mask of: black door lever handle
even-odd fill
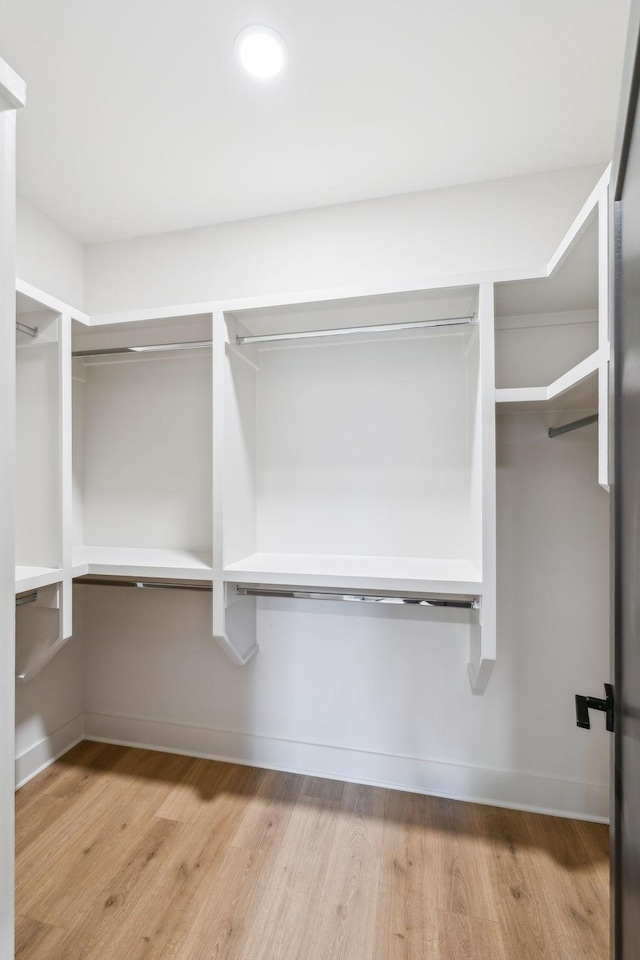
[[[575,695],[576,709],[576,716],[577,726],[586,729],[590,729],[590,724],[589,709],[595,709],[606,713],[606,729],[610,732],[614,732],[614,698],[613,685],[608,683],[604,683],[606,699],[602,699],[588,696],[580,695]]]

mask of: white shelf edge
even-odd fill
[[[597,372],[600,365],[600,350],[596,351],[547,386],[518,388],[497,388],[495,394],[496,403],[545,402],[557,398],[570,390]]]
[[[547,276],[551,276],[556,269],[560,266],[574,243],[578,238],[586,226],[590,218],[597,209],[600,199],[606,192],[610,181],[611,169],[611,164],[609,164],[589,195],[556,249],[547,266]]]
[[[482,284],[544,278],[548,276],[546,263],[530,262],[521,266],[499,270],[486,270],[473,273],[417,277],[398,284],[371,284],[334,288],[317,288],[240,298],[139,308],[92,315],[88,319],[89,326],[101,327],[105,325],[218,313],[232,313],[252,309],[291,306],[342,300],[433,290],[447,290],[453,287],[478,287]]]
[[[156,550],[140,549],[140,556],[135,556],[135,548],[125,548],[119,553],[117,548],[76,548],[72,565],[73,578],[90,574],[99,575],[128,576],[210,581],[213,577],[213,569],[195,556],[189,560],[187,551]]]
[[[87,575],[148,578],[180,580],[212,581],[212,569],[195,567],[193,568],[152,565],[141,565],[117,563],[81,563],[73,566],[72,575],[73,579]]]
[[[238,569],[231,565],[219,572],[219,578],[225,583],[258,583],[269,585],[312,587],[331,587],[358,590],[383,590],[393,592],[409,591],[414,592],[450,594],[469,594],[481,596],[483,592],[483,582],[480,576],[453,579],[445,576],[424,578],[413,576],[395,576],[381,573],[351,574],[337,571],[331,572],[321,572],[294,570],[268,570],[257,565],[242,569]]]
[[[16,292],[21,294],[31,299],[40,304],[45,308],[60,314],[68,314],[74,319],[86,325],[90,324],[91,320],[88,314],[56,298],[44,291],[16,277]]]
[[[61,583],[63,579],[63,568],[32,567],[21,565],[16,567],[15,593],[18,593],[36,589],[42,587]]]

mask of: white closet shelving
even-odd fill
[[[238,596],[237,584],[329,588],[352,592],[480,597],[481,612],[470,615],[472,681],[482,687],[495,653],[491,614],[495,584],[491,563],[492,547],[486,532],[495,526],[485,511],[492,445],[493,367],[492,288],[465,287],[416,293],[294,305],[288,307],[231,311],[214,317],[215,449],[214,633],[236,661],[244,664],[256,650],[255,597]],[[329,329],[337,335],[242,343],[242,338],[281,333],[289,335]],[[421,328],[420,322],[474,316],[475,323]],[[409,329],[384,331],[374,328],[398,324],[417,324]]]
[[[152,323],[103,326],[92,330],[81,324],[74,325],[74,353],[92,354],[73,359],[74,397],[74,527],[73,576],[89,574],[211,580],[211,463],[211,317],[191,317],[173,321],[169,318]],[[175,344],[175,349],[152,352],[111,352],[139,346]],[[205,341],[210,345],[187,350],[183,343]]]
[[[57,404],[48,407],[49,428],[62,438],[62,459],[49,489],[43,549],[19,554],[21,590],[42,588],[87,575],[211,584],[213,592],[213,634],[234,663],[246,664],[258,649],[257,611],[262,593],[410,601],[443,601],[468,606],[470,680],[474,692],[484,691],[496,658],[496,414],[534,412],[544,430],[599,411],[599,480],[607,485],[608,315],[605,174],[545,269],[510,271],[508,277],[462,278],[448,286],[414,291],[363,290],[175,306],[102,317],[85,317],[20,285],[21,292],[50,311],[43,330],[59,331]],[[28,449],[23,506],[35,495],[34,449],[42,461],[47,443]],[[473,316],[477,322],[426,328],[424,322]],[[73,369],[73,470],[71,466],[71,322],[73,318]],[[64,637],[70,634],[70,604],[64,603]],[[171,346],[170,350],[130,352],[133,347]],[[23,298],[23,311],[36,308]]]
[[[598,414],[598,481],[608,489],[609,434],[608,425],[609,338],[607,251],[607,200],[608,174],[604,175],[563,240],[549,267],[550,277],[500,284],[496,287],[497,413],[506,415],[510,413],[536,413],[543,417],[546,428],[555,428]]]
[[[68,515],[65,498],[67,464],[70,452],[68,385],[70,321],[45,294],[21,284],[16,297],[16,572],[16,674],[19,680],[29,680],[44,667],[71,635],[71,577],[68,567]]]
[[[21,591],[58,582],[62,579],[62,527],[61,504],[60,423],[61,419],[60,378],[59,316],[23,295],[17,295],[16,406],[17,421],[16,512],[16,590]]]

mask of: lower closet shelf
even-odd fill
[[[181,580],[212,581],[212,568],[205,555],[195,551],[166,549],[118,547],[97,547],[91,546],[78,548],[74,553],[73,566],[73,574],[74,578],[92,574],[99,575],[146,578],[159,578]]]
[[[18,593],[49,585],[60,583],[63,578],[63,573],[62,569],[58,568],[35,566],[16,566],[15,573],[15,592]]]
[[[222,580],[232,583],[255,583],[323,587],[350,590],[414,591],[428,593],[443,593],[482,594],[482,578],[471,562],[465,559],[450,559],[402,557],[345,556],[257,553],[224,567]]]

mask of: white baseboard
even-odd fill
[[[74,746],[84,738],[84,715],[80,714],[70,721],[48,735],[18,756],[15,761],[15,773],[16,789],[22,786]]]
[[[609,785],[553,778],[532,774],[482,768],[281,739],[221,730],[215,730],[153,720],[97,714],[85,714],[85,735],[88,739],[250,765],[258,767],[373,785],[460,800],[599,822],[608,822],[609,800]]]

